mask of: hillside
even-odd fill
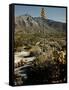
[[[47,19],[45,19],[41,17],[33,17],[29,15],[24,15],[16,17],[15,18],[15,24],[16,30],[23,30],[24,33],[28,33],[26,32],[31,33],[43,32],[44,29],[44,33],[57,33],[61,32],[64,33],[62,32],[66,33],[66,23],[59,22]]]

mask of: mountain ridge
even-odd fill
[[[26,15],[23,15],[15,17],[15,26],[16,30],[19,29],[23,29],[25,33],[26,31],[33,32],[39,32],[37,31],[42,32],[43,30],[44,29],[46,33],[51,33],[62,32],[66,33],[66,23],[56,21],[48,19],[47,19],[40,17],[33,17],[30,15],[24,14]]]

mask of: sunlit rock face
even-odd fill
[[[53,33],[51,32],[55,33],[60,31],[61,32],[66,32],[66,24],[61,22],[54,21],[49,19],[47,19],[40,17],[33,17],[29,15],[26,14],[21,16],[15,17],[15,29],[18,30],[18,29],[23,30],[24,33],[31,32],[29,33],[41,32],[43,29],[44,28],[46,33]]]

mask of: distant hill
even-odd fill
[[[23,15],[15,17],[15,29],[18,30],[23,30],[24,33],[36,33],[41,32],[42,33],[44,29],[44,33],[61,33],[59,32],[64,33],[66,33],[66,23],[54,21],[49,19],[45,19],[41,17],[33,17],[29,15],[25,14],[26,15]]]

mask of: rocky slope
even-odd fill
[[[16,30],[23,30],[24,33],[32,33],[43,32],[44,29],[44,33],[57,33],[61,32],[65,33],[66,31],[66,23],[59,22],[47,19],[45,19],[41,17],[33,17],[29,15],[25,15],[27,14],[21,16],[15,17],[15,24]]]

